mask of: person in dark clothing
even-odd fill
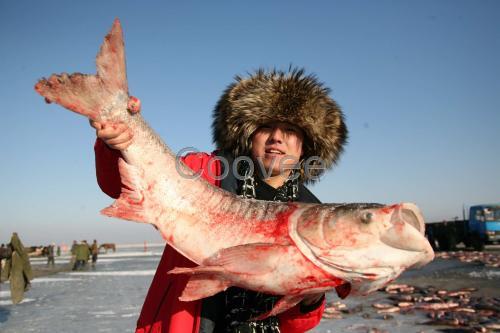
[[[24,299],[24,292],[28,290],[31,286],[30,282],[33,278],[33,275],[29,258],[24,246],[16,232],[13,232],[9,245],[11,252],[11,256],[8,258],[5,266],[4,277],[9,280],[10,284],[11,297],[13,304],[18,304]]]
[[[76,245],[75,248],[75,263],[73,267],[74,272],[75,270],[81,270],[85,268],[90,256],[90,250],[88,245],[86,241],[82,241],[81,243]]]
[[[76,240],[73,240],[72,247],[71,245],[70,252],[71,256],[70,263],[70,267],[71,265],[74,269],[75,268],[76,260],[76,249],[77,245],[78,245]]]
[[[4,246],[6,245],[2,243],[0,249],[0,283],[4,280],[8,279],[7,278],[2,276],[3,274],[3,270],[4,266],[6,263],[7,259],[11,258],[12,252],[9,246]]]
[[[47,266],[51,265],[52,266],[56,265],[55,264],[55,248],[54,250],[55,244],[53,243],[47,247],[47,258],[48,258],[47,262]]]
[[[320,202],[304,185],[318,180],[319,176],[337,161],[347,137],[347,131],[340,108],[328,95],[330,91],[312,75],[305,75],[302,69],[291,69],[287,71],[268,71],[260,70],[246,78],[240,77],[226,89],[215,108],[213,118],[213,139],[219,149],[211,154],[200,153],[189,154],[181,160],[194,171],[201,171],[204,178],[211,183],[244,198],[283,202],[294,201],[316,203]],[[181,302],[177,300],[185,283],[185,278],[164,274],[175,266],[183,267],[195,265],[167,245],[142,309],[135,332],[192,332],[211,333],[216,332],[247,333],[303,332],[312,328],[319,323],[324,306],[324,294],[309,295],[295,307],[278,315],[257,321],[251,319],[270,310],[281,297],[234,287],[201,301]],[[98,139],[95,146],[98,183],[106,194],[116,198],[120,193],[121,183],[117,165],[121,150],[126,149],[133,141],[133,136],[125,124],[114,124],[110,126],[97,122],[90,122],[96,131]],[[224,167],[220,161],[224,157],[230,167],[227,176],[218,181],[214,178],[224,174]],[[232,164],[242,155],[250,158],[236,165],[237,174],[245,177],[236,177]],[[214,168],[221,171],[215,175],[209,175]]]
[[[96,240],[94,238],[94,240],[90,248],[90,250],[92,258],[92,267],[94,267],[97,261],[99,250],[99,248]]]

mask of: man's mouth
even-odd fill
[[[272,148],[273,149],[265,149],[265,153],[268,154],[272,154],[282,155],[286,154],[282,151],[281,150]]]

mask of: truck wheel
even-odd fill
[[[478,234],[473,234],[472,239],[472,247],[477,251],[483,251],[485,246],[484,242]]]
[[[468,248],[472,247],[472,242],[470,238],[471,237],[466,237],[463,242],[464,242],[465,247]]]
[[[447,239],[444,237],[440,236],[436,238],[438,239],[437,240],[438,246],[437,246],[439,251],[447,251],[448,249]]]
[[[448,247],[450,251],[455,251],[456,249],[456,244],[457,244],[455,235],[454,234],[450,234],[448,237]]]

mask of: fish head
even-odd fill
[[[350,283],[352,292],[363,294],[373,291],[392,281],[406,269],[420,267],[430,262],[434,257],[434,252],[425,235],[425,225],[423,217],[416,205],[409,203],[403,203],[394,205],[364,204],[352,204],[324,206],[310,206],[297,215],[290,230],[290,235],[302,253],[315,264],[327,272]]]

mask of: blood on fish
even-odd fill
[[[253,231],[260,234],[272,237],[275,239],[282,238],[285,236],[289,239],[288,232],[288,224],[290,216],[296,211],[297,207],[296,205],[289,205],[289,209],[283,212],[277,213],[275,219],[272,219],[278,222],[276,223],[270,223],[270,221],[262,221],[256,224]]]
[[[152,181],[152,182],[148,184],[147,191],[152,191],[156,185],[156,181]]]
[[[386,206],[380,209],[380,211],[386,214],[392,213],[392,211],[402,205],[398,204],[393,204],[395,205],[387,206]]]

